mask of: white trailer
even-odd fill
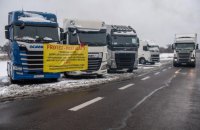
[[[72,19],[65,19],[64,21],[63,28],[67,35],[66,39],[64,42],[64,43],[72,45],[83,43],[88,45],[88,70],[84,71],[78,71],[70,72],[66,72],[65,75],[97,75],[98,77],[102,77],[103,75],[107,73],[107,54],[106,35],[106,27],[104,22],[100,21],[91,21]]]
[[[160,57],[159,46],[154,43],[147,40],[140,40],[140,44],[138,52],[138,56],[139,62],[140,64],[144,64],[148,63],[155,64],[155,62],[160,62]]]
[[[173,65],[176,67],[180,65],[189,65],[193,67],[197,66],[196,65],[196,49],[198,49],[197,38],[197,34],[175,34],[175,38],[174,42],[172,46],[173,51],[174,49],[174,54]]]

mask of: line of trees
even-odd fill
[[[3,46],[0,46],[0,52],[7,53],[8,51],[8,44],[4,44]]]
[[[171,44],[168,44],[167,47],[160,47],[160,53],[173,53],[172,46]]]

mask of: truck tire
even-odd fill
[[[173,63],[174,68],[175,67],[177,67],[179,66],[175,63]]]
[[[140,58],[139,61],[140,64],[146,64],[146,62],[145,58]]]
[[[191,67],[195,68],[196,66],[195,62],[194,64],[191,65]]]
[[[103,78],[104,77],[103,74],[99,74],[98,73],[97,78]]]
[[[126,71],[130,73],[133,72],[133,68],[129,69]]]
[[[10,83],[13,84],[17,84],[19,82],[17,80],[13,80],[11,76],[10,77]]]
[[[69,76],[67,72],[64,72],[64,77],[66,78],[70,77]]]

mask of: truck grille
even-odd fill
[[[89,58],[88,61],[88,71],[98,71],[100,68],[102,62],[102,58]]]
[[[133,68],[135,59],[135,54],[133,53],[116,53],[115,56],[116,64],[118,69],[129,68]]]
[[[27,47],[19,47],[20,51],[20,55],[22,63],[24,73],[33,74],[39,74],[43,73],[43,51],[29,51],[25,48]]]
[[[190,53],[180,53],[178,54],[179,58],[178,56],[179,60],[179,62],[184,62],[182,63],[189,62],[190,58]]]
[[[155,62],[159,62],[160,60],[159,54],[153,54],[152,56],[151,54],[152,61]]]

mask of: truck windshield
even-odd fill
[[[138,45],[137,41],[137,37],[129,36],[122,36],[118,35],[120,36],[112,36],[112,45],[118,47],[136,47]]]
[[[150,46],[148,47],[150,51],[159,51],[159,47],[157,46]]]
[[[29,26],[24,26],[23,28],[19,26],[14,26],[14,39],[18,41],[33,42],[57,42],[59,41],[58,28],[48,27]]]
[[[78,41],[78,36],[80,41],[80,42],[84,44],[87,44],[89,46],[105,46],[106,44],[106,32],[79,32],[81,31],[77,32],[77,34],[73,35],[73,32],[70,32],[69,43],[74,45],[75,44],[79,44]]]
[[[176,49],[195,49],[195,44],[193,43],[176,43]]]

